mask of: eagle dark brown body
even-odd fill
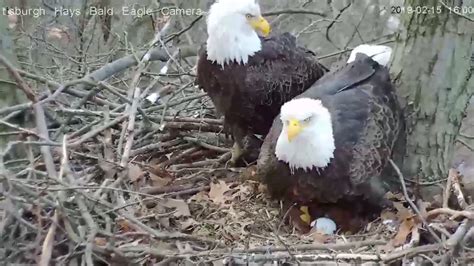
[[[402,112],[389,76],[388,70],[365,55],[358,54],[356,61],[344,67],[336,72],[327,74],[309,89],[297,98],[306,97],[321,100],[323,105],[330,111],[336,148],[332,159],[327,167],[316,169],[306,172],[301,169],[297,170],[292,174],[287,163],[278,160],[275,154],[275,147],[282,128],[282,123],[279,117],[275,118],[274,123],[263,144],[257,164],[257,174],[268,186],[269,190],[273,196],[302,204],[306,204],[312,201],[324,203],[334,203],[340,200],[349,201],[357,199],[367,199],[375,205],[381,204],[384,193],[381,182],[384,169],[388,165],[388,160],[391,156],[396,141],[402,131],[403,125]]]
[[[247,64],[229,63],[222,66],[207,60],[207,54],[204,48],[200,49],[197,70],[197,83],[211,98],[218,112],[224,115],[225,129],[230,132],[239,146],[245,150],[249,147],[246,138],[255,134],[266,135],[272,125],[272,121],[278,114],[282,104],[304,91],[317,81],[327,71],[325,67],[318,63],[310,52],[297,46],[295,38],[287,33],[275,37],[261,38],[262,49],[254,55],[250,57]]]

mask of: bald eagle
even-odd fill
[[[392,48],[383,45],[379,45],[361,44],[354,48],[351,53],[346,63],[350,63],[354,61],[358,53],[362,53],[365,54],[369,56],[374,60],[378,62],[379,64],[383,66],[388,67],[392,52]]]
[[[210,97],[218,112],[224,115],[224,125],[226,130],[231,133],[234,143],[230,162],[234,163],[246,153],[249,147],[250,140],[255,134],[266,135],[272,124],[273,119],[278,115],[282,104],[306,90],[328,70],[316,61],[311,52],[297,46],[295,38],[287,33],[270,37],[270,24],[261,16],[260,7],[254,0],[219,0],[211,6],[208,14],[207,23],[208,38],[205,46],[200,49],[197,67],[197,83]],[[259,155],[257,150],[255,158]]]
[[[257,175],[267,185],[269,192],[274,196],[304,206],[313,201],[321,203],[336,203],[340,201],[350,202],[357,201],[369,203],[378,210],[389,202],[382,199],[385,192],[382,185],[383,172],[392,153],[396,140],[401,134],[403,125],[402,112],[389,76],[388,70],[366,55],[358,53],[355,60],[336,72],[328,73],[305,92],[282,105],[280,115],[276,117],[270,130],[263,143],[257,163]]]

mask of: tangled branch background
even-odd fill
[[[120,46],[106,53],[88,54],[85,44],[73,55],[54,44],[68,38],[66,29],[57,27],[44,28],[44,39],[18,29],[28,43],[41,43],[45,54],[54,54],[48,64],[40,64],[26,52],[19,66],[0,54],[0,64],[4,66],[11,80],[0,82],[13,84],[23,101],[0,107],[1,136],[9,139],[0,155],[0,189],[1,195],[0,256],[6,264],[74,264],[98,265],[108,263],[120,265],[180,263],[184,262],[221,264],[232,263],[302,261],[347,262],[413,262],[429,261],[442,264],[454,258],[461,263],[472,262],[474,255],[468,243],[473,236],[474,212],[469,205],[470,197],[463,195],[461,175],[453,169],[447,179],[438,183],[445,188],[439,204],[413,199],[409,194],[411,190],[404,185],[404,193],[387,195],[397,200],[396,211],[385,211],[378,220],[372,221],[360,232],[349,235],[340,234],[329,236],[316,232],[302,237],[285,224],[280,204],[267,198],[265,188],[254,177],[253,166],[238,168],[227,167],[232,142],[223,132],[222,119],[216,114],[209,98],[195,86],[195,58],[199,45],[194,36],[205,18],[201,15],[185,21],[181,18],[163,18],[155,21],[156,30],[151,41],[138,49],[125,38],[120,38]],[[319,32],[332,52],[317,55],[337,67],[351,49],[350,42],[360,34],[357,24],[349,41],[340,46],[330,32],[351,7],[351,3],[321,13],[301,6],[269,11],[266,15],[274,17],[273,23],[283,25],[300,13],[310,17],[311,21],[298,31],[297,36]],[[391,34],[365,41],[384,43],[393,41]],[[90,20],[83,33],[97,34]],[[448,201],[452,193],[457,201]]]

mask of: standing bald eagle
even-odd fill
[[[277,116],[283,103],[306,90],[326,72],[326,68],[315,61],[310,52],[297,46],[295,38],[289,34],[283,34],[278,36],[265,38],[259,37],[257,31],[266,37],[270,31],[270,25],[261,15],[259,5],[253,0],[219,0],[211,6],[207,20],[208,39],[205,47],[200,50],[197,68],[197,83],[211,98],[218,112],[225,116],[224,123],[226,130],[230,131],[234,139],[231,162],[234,163],[247,152],[250,139],[255,134],[266,135],[272,124],[273,119]]]
[[[389,76],[388,69],[380,65],[365,54],[357,54],[356,60],[337,71],[327,74],[305,92],[282,106],[280,115],[274,120],[273,125],[263,143],[257,163],[257,174],[267,186],[272,195],[300,205],[307,205],[313,201],[321,203],[335,203],[339,201],[354,202],[355,200],[375,205],[388,202],[383,200],[384,191],[381,185],[382,172],[386,166],[403,125],[402,112]]]

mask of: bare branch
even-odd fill
[[[328,16],[324,13],[316,11],[313,11],[305,9],[285,9],[283,10],[279,10],[275,11],[265,12],[261,15],[266,16],[276,16],[284,14],[303,14],[316,15],[322,17],[326,17]]]

